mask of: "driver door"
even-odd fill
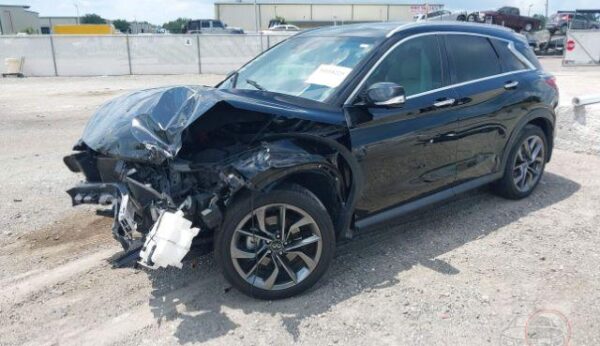
[[[403,104],[388,107],[370,106],[360,100],[347,108],[348,115],[354,125],[350,130],[352,149],[362,166],[365,177],[365,187],[357,205],[357,212],[365,214],[370,214],[431,193],[449,186],[454,182],[456,175],[456,150],[455,131],[457,127],[458,114],[456,110],[457,93],[451,88],[443,88],[449,78],[444,73],[447,69],[439,38],[434,34],[411,39],[391,49],[387,55],[375,69],[364,84],[364,89],[379,82],[392,82],[404,87],[406,99]]]

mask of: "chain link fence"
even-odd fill
[[[263,51],[288,38],[290,35],[267,35],[255,34],[235,35],[230,35],[50,35],[28,36],[0,36],[0,61],[10,58],[24,58],[23,74],[27,76],[87,76],[145,74],[190,74],[197,73],[226,74],[236,69]]]

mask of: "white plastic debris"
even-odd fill
[[[166,267],[170,265],[180,268],[182,267],[181,259],[189,252],[192,240],[199,232],[199,228],[191,228],[192,222],[183,217],[183,211],[171,212],[166,211],[161,214],[146,238],[146,241],[140,253],[140,264],[149,268],[156,269],[160,267]]]

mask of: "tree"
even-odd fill
[[[544,28],[545,28],[547,20],[547,19],[548,18],[541,14],[535,14],[534,13],[533,18],[537,19],[541,21],[541,27]]]
[[[112,23],[115,28],[123,33],[128,33],[130,30],[131,25],[130,24],[127,20],[121,19],[116,19],[112,21]]]
[[[96,14],[87,14],[82,17],[81,16],[80,23],[83,24],[106,24],[106,20]]]
[[[170,32],[171,33],[182,33],[182,30],[184,26],[190,19],[186,18],[181,18],[181,17],[173,21],[169,21],[169,22],[163,24],[163,28]]]

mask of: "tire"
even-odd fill
[[[457,21],[466,21],[466,16],[464,15],[460,15],[457,17]]]
[[[533,29],[533,25],[530,23],[526,23],[523,29],[527,32],[531,32]]]
[[[236,288],[248,296],[268,300],[282,299],[296,295],[310,288],[319,280],[329,267],[335,253],[335,231],[330,217],[325,207],[313,193],[297,185],[290,185],[264,193],[257,193],[245,195],[228,207],[223,225],[215,238],[215,259],[222,269],[225,278]],[[281,236],[281,219],[286,220],[285,235]]]
[[[542,129],[537,126],[531,125],[526,125],[519,135],[517,140],[511,149],[504,170],[503,177],[492,186],[494,192],[506,198],[518,200],[529,196],[537,186],[543,174],[545,166],[548,150],[547,139],[545,134]],[[523,146],[527,144],[531,154],[528,159]],[[541,150],[534,156],[537,145],[542,145]]]
[[[470,22],[478,22],[478,21],[474,14],[470,14],[469,16],[468,14],[467,21]]]

